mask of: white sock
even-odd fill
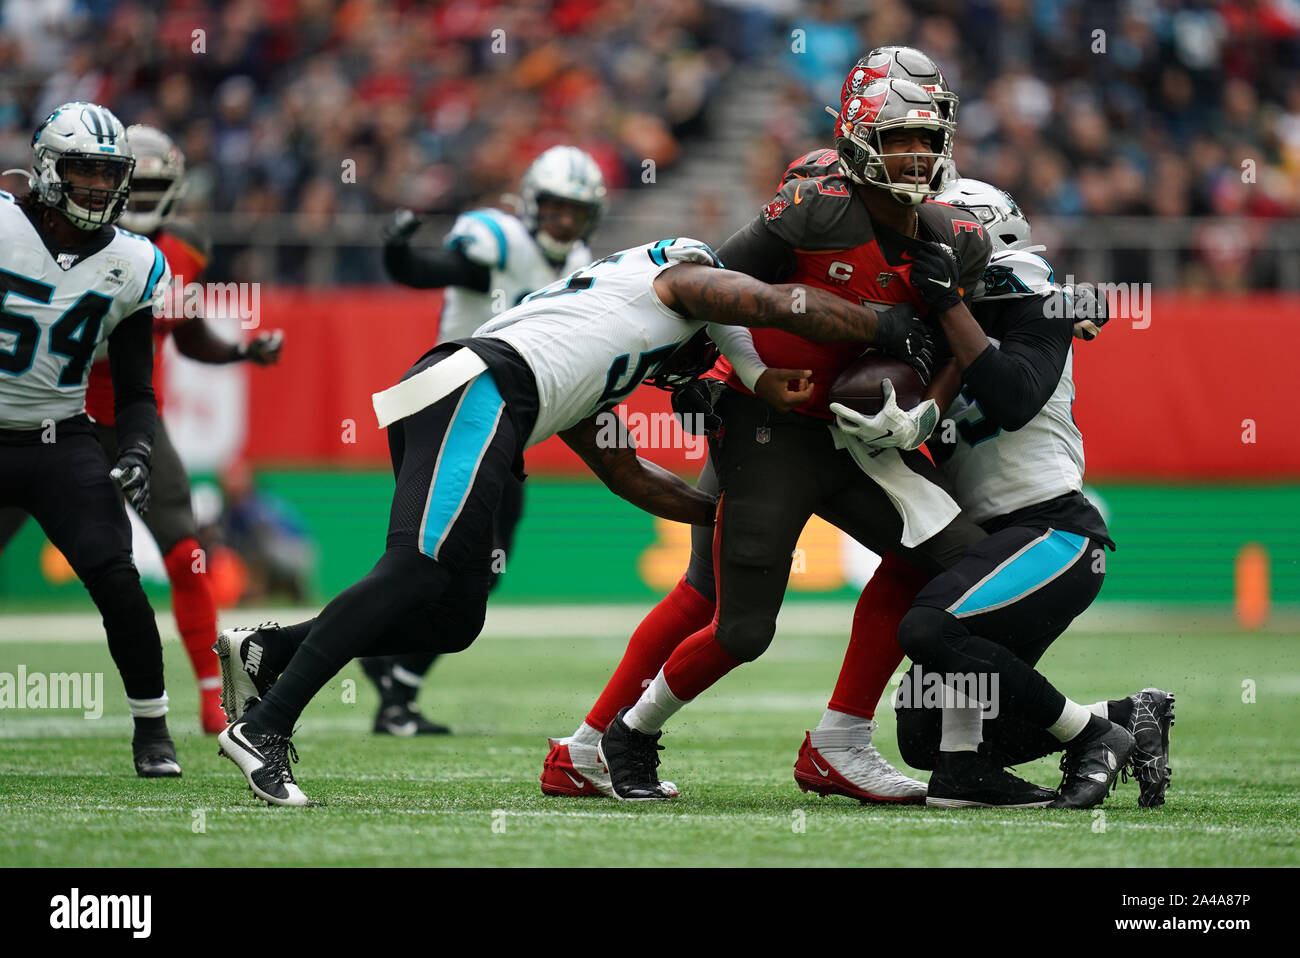
[[[983,711],[980,705],[959,707],[943,708],[941,712],[941,752],[957,752],[962,751],[977,752],[982,740],[982,725]]]
[[[575,744],[594,747],[599,744],[603,734],[585,721],[579,725],[571,737],[571,744]]]
[[[667,720],[684,706],[686,702],[676,697],[669,687],[661,669],[649,686],[645,689],[638,701],[624,716],[624,721],[629,727],[646,734],[653,734],[659,731]]]
[[[854,729],[865,728],[869,731],[873,720],[827,708],[816,728],[823,730],[842,729]]]
[[[164,717],[168,711],[168,697],[165,690],[160,698],[142,699],[136,699],[126,696],[130,713],[133,717],[156,718]]]
[[[1092,714],[1090,710],[1066,698],[1062,713],[1047,731],[1061,742],[1067,742],[1076,737],[1087,725]]]
[[[1104,719],[1109,719],[1108,701],[1102,701],[1085,707],[1093,714]]]

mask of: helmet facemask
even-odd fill
[[[887,190],[894,199],[904,205],[913,206],[937,192],[945,168],[951,161],[954,125],[943,117],[932,96],[920,87],[908,81],[885,79],[868,84],[861,96],[851,98],[843,107],[837,119],[836,148],[846,173],[858,183]],[[916,129],[927,131],[930,149],[924,152],[885,152],[884,137],[892,131]],[[894,179],[887,168],[900,156],[904,158],[900,170],[924,169],[926,173],[924,180]]]
[[[116,221],[126,207],[131,187],[130,181],[135,159],[128,157],[65,152],[60,154],[50,150],[37,149],[36,161],[37,190],[42,202],[62,213],[78,228],[91,231]],[[102,181],[106,170],[109,174],[108,179],[113,185],[107,187],[76,184],[74,180]]]

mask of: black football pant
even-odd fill
[[[864,473],[846,450],[835,449],[828,422],[795,413],[782,414],[770,409],[760,399],[727,389],[716,406],[726,429],[721,440],[711,440],[710,455],[722,493],[715,530],[718,611],[717,640],[733,657],[745,662],[757,658],[770,644],[790,573],[792,556],[805,523],[816,512],[877,553],[897,552],[919,568],[935,573],[954,565],[969,548],[987,537],[984,531],[962,515],[914,549],[901,547],[902,519],[887,495]],[[940,487],[946,486],[931,462],[918,452],[902,453],[907,466]]]
[[[165,557],[176,544],[188,538],[197,538],[197,529],[192,509],[189,479],[179,456],[161,420],[157,427],[150,463],[150,506],[142,520]],[[19,507],[0,507],[0,552],[2,552],[28,519],[28,513]],[[95,423],[94,432],[110,465],[118,459],[115,427]]]
[[[1033,668],[1051,644],[1096,599],[1104,579],[1103,545],[1089,537],[1041,527],[1015,526],[993,533],[953,567],[929,582],[899,626],[899,643],[934,686],[936,676],[958,676],[993,694],[997,712],[983,722],[986,748],[1003,764],[1012,765],[1043,756],[1064,747],[1046,729],[1060,717],[1066,698]],[[934,769],[941,737],[941,710],[916,687],[917,672],[909,669],[896,700],[900,751],[905,762],[917,769]]]
[[[485,372],[438,402],[388,427],[389,446],[396,479],[386,550],[369,574],[331,600],[315,619],[269,634],[267,652],[272,670],[287,661],[275,686],[249,713],[249,720],[288,735],[300,714],[317,692],[352,658],[413,652],[450,653],[466,649],[481,632],[491,578],[494,515],[527,438],[518,434],[491,373]],[[446,358],[443,352],[419,363],[413,372]]]
[[[82,415],[54,424],[52,442],[43,441],[45,430],[18,431],[0,430],[0,506],[13,506],[34,517],[52,544],[64,555],[101,613],[111,655],[121,675],[127,696],[134,699],[157,699],[164,695],[162,648],[154,616],[132,560],[130,527],[120,489],[109,475],[110,466],[89,419]]]
[[[523,481],[512,475],[506,479],[501,500],[494,518],[493,539],[493,549],[489,572],[490,580],[489,591],[494,590],[500,582],[504,562],[511,553],[515,532],[523,510]],[[382,656],[368,657],[363,664],[367,670],[380,674],[397,667],[417,676],[425,676],[441,653],[422,650],[394,656]],[[421,622],[416,624],[415,643],[422,645],[427,631],[427,623]]]

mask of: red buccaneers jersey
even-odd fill
[[[153,240],[168,262],[175,282],[186,283],[196,282],[205,268],[209,258],[207,245],[191,226],[178,223],[157,234]],[[87,386],[86,411],[96,422],[107,425],[115,424],[114,396],[109,359],[105,358],[95,362],[92,366]],[[153,387],[160,415],[163,403],[163,343],[174,327],[187,319],[180,317],[154,317],[154,352]]]
[[[819,287],[854,302],[885,307],[911,302],[922,315],[927,308],[910,282],[911,263],[903,255],[907,239],[874,223],[861,199],[854,195],[856,184],[840,173],[836,151],[819,149],[791,163],[780,191],[755,222],[791,249],[795,271],[780,282]],[[840,372],[864,351],[864,343],[816,343],[784,331],[765,328],[751,330],[755,347],[767,366],[812,370],[814,396],[797,411],[819,418],[832,419],[828,407],[830,386]],[[991,246],[982,226],[963,210],[927,200],[918,206],[920,239],[948,243],[961,255],[961,284],[971,292],[982,275]],[[725,358],[720,358],[711,375],[742,391],[748,392]]]

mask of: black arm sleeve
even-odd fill
[[[417,250],[405,243],[385,244],[383,255],[385,269],[395,282],[415,288],[423,289],[457,286],[484,293],[490,290],[490,270],[485,266],[473,262],[455,248]]]
[[[119,451],[141,441],[152,448],[157,420],[156,398],[152,387],[153,361],[152,329],[153,319],[151,308],[145,307],[121,321],[110,336],[108,342],[111,375],[114,389],[117,439]]]
[[[1071,345],[1072,323],[1065,317],[1046,317],[1044,309],[1046,298],[1034,297],[1002,304],[976,304],[976,311],[992,307],[1012,310],[1008,322],[995,324],[1006,329],[1000,338],[1000,348],[990,344],[964,372],[964,382],[970,396],[977,401],[987,418],[1001,428],[1012,431],[1022,428],[1040,411],[1057,386]]]
[[[737,271],[769,284],[781,283],[795,271],[795,253],[792,247],[766,227],[761,215],[728,238],[716,252],[725,269]]]

